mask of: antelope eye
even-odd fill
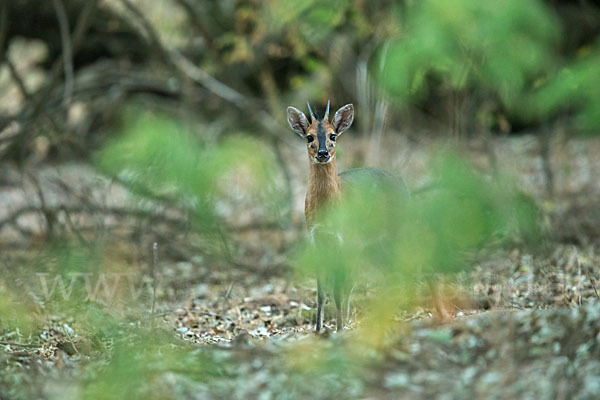
[[[333,142],[335,142],[336,136],[333,134],[330,135],[330,140]]]
[[[307,142],[310,143],[314,141],[314,136],[310,135],[306,137]]]

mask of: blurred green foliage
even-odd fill
[[[30,304],[25,303],[23,298],[0,282],[0,335],[13,334],[17,334],[17,337],[28,337],[35,332],[39,325],[39,321],[37,321],[32,314],[33,308]]]
[[[179,398],[175,379],[168,379],[168,374],[174,377],[181,376],[194,381],[204,382],[225,375],[225,371],[220,362],[210,356],[208,352],[186,346],[174,339],[170,333],[146,328],[139,328],[134,331],[120,327],[121,338],[116,338],[111,350],[112,356],[109,362],[102,366],[92,364],[85,374],[86,378],[82,383],[82,398],[91,400],[120,398],[141,399],[170,399]]]
[[[393,40],[381,55],[382,70],[380,80],[383,87],[401,99],[406,99],[410,96],[426,96],[429,80],[433,75],[457,90],[479,87],[497,94],[507,106],[513,106],[528,82],[554,62],[552,46],[557,40],[559,27],[549,10],[539,1],[523,2],[516,0],[488,3],[475,0],[442,1],[424,0],[409,6],[401,17],[406,27],[398,39]]]
[[[231,135],[226,140],[213,140],[207,135],[194,135],[191,130],[165,115],[153,115],[149,113],[142,113],[126,121],[124,132],[97,155],[97,165],[104,173],[116,177],[135,193],[158,199],[168,200],[190,211],[189,217],[195,228],[205,233],[221,232],[222,216],[217,213],[217,201],[238,191],[244,192],[257,203],[261,202],[277,215],[281,214],[280,210],[282,194],[273,184],[280,173],[269,149],[265,150],[264,144],[247,136]]]
[[[566,62],[545,82],[533,93],[529,99],[531,103],[529,111],[541,120],[549,118],[558,111],[567,110],[576,113],[576,125],[579,130],[586,132],[600,132],[600,91],[596,89],[600,73],[600,37],[596,45],[584,48],[577,54],[576,59],[571,62]]]
[[[512,114],[526,121],[537,122],[553,118],[560,111],[566,109],[577,113],[577,127],[586,131],[600,128],[600,109],[597,91],[593,89],[597,80],[600,53],[596,47],[589,46],[575,53],[575,57],[565,57],[560,54],[562,28],[556,16],[544,2],[511,0],[489,3],[473,0],[443,1],[425,0],[408,4],[397,17],[404,27],[397,36],[385,43],[373,68],[383,90],[401,102],[429,99],[434,91],[447,86],[456,92],[478,96],[486,92],[500,100],[502,105]]]
[[[264,20],[273,24],[268,26],[271,32],[281,31],[285,27],[291,24],[292,28],[301,39],[314,46],[322,45],[324,41],[330,38],[333,30],[343,22],[347,11],[352,7],[350,2],[346,0],[329,0],[323,1],[311,0],[307,1],[295,0],[288,1],[264,1],[262,9]]]

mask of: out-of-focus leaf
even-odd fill
[[[220,220],[216,211],[216,203],[227,176],[236,172],[244,174],[246,183],[262,189],[273,177],[272,157],[262,148],[265,146],[248,137],[234,137],[218,143],[198,140],[189,130],[166,117],[144,114],[131,119],[126,125],[125,132],[116,140],[105,148],[97,157],[97,165],[105,173],[119,177],[135,192],[171,197],[175,199],[183,205],[193,205],[193,217],[199,229],[205,232],[218,229]]]
[[[600,74],[600,44],[595,48],[585,53],[574,61],[567,64],[555,74],[549,76],[532,95],[527,97],[524,106],[537,118],[547,118],[554,113],[562,109],[577,111],[577,124],[579,129],[586,132],[594,132],[600,129],[600,93],[597,89],[597,84]]]
[[[404,101],[416,94],[424,94],[426,80],[422,80],[423,74],[444,77],[454,88],[460,89],[473,85],[493,90],[509,108],[514,105],[529,78],[547,69],[554,61],[552,45],[556,42],[558,35],[556,19],[540,1],[524,3],[517,0],[509,0],[490,4],[474,0],[443,1],[425,0],[410,5],[405,16],[406,29],[399,38],[393,40],[382,56],[383,67],[379,75],[381,86],[397,98]]]

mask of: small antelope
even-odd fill
[[[354,108],[352,104],[348,104],[338,109],[330,123],[329,118],[330,102],[329,101],[323,118],[316,118],[308,102],[307,104],[311,119],[310,124],[304,113],[293,107],[287,107],[287,116],[288,122],[293,131],[306,140],[309,160],[309,179],[305,203],[305,217],[308,230],[312,234],[318,226],[319,211],[324,207],[340,200],[344,190],[354,182],[366,179],[376,187],[397,188],[399,192],[406,193],[404,182],[399,178],[383,170],[372,168],[359,168],[346,171],[338,175],[336,168],[336,160],[335,156],[337,139],[351,126],[354,118]],[[325,296],[324,287],[324,278],[322,273],[317,272],[317,313],[316,332],[320,331],[323,325]],[[342,304],[342,289],[339,284],[333,286],[333,297],[336,308],[336,326],[337,330],[343,329]]]

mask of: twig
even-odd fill
[[[62,47],[63,65],[65,78],[64,95],[63,104],[69,104],[73,93],[74,81],[73,52],[68,18],[62,0],[53,0],[53,4],[58,20]]]
[[[551,144],[552,138],[550,129],[547,123],[543,128],[541,133],[537,137],[539,145],[539,150],[542,163],[542,170],[545,180],[546,191],[548,196],[553,196],[555,189],[554,175],[551,163]]]
[[[47,232],[49,236],[53,236],[55,228],[54,224],[55,220],[55,213],[49,209],[45,200],[45,196],[40,184],[36,177],[31,173],[26,173],[29,178],[32,182],[36,189],[37,194],[40,202],[40,212],[43,214],[47,224]]]
[[[59,207],[47,207],[46,210],[54,214],[55,214],[59,211],[67,211],[71,213],[86,213],[95,214],[114,215],[124,217],[149,218],[152,220],[174,225],[179,226],[183,225],[185,221],[173,217],[169,217],[160,212],[147,211],[136,209],[118,208],[114,207],[110,208],[95,209],[91,209],[81,206],[70,206],[68,207],[63,205]],[[39,207],[31,206],[26,206],[15,211],[2,220],[0,220],[0,229],[7,225],[12,224],[20,217],[29,213],[42,213]]]
[[[81,229],[76,228],[71,218],[71,214],[70,213],[65,207],[61,207],[60,210],[64,212],[66,221],[68,226],[69,226],[74,233],[81,244],[89,248],[89,244],[83,237],[80,230]]]
[[[224,299],[229,299],[231,295],[232,289],[234,284],[233,280],[228,287],[224,296],[226,298]]]
[[[12,77],[24,98],[28,101],[31,101],[31,95],[28,90],[23,80],[19,74],[17,69],[8,56],[5,59],[5,63],[7,64],[9,71]]]
[[[581,265],[579,260],[579,256],[577,248],[573,246],[574,253],[572,257],[573,257],[574,262],[576,262],[578,272],[577,285],[578,301],[578,305],[581,306],[582,304],[582,282]]]
[[[73,338],[69,332],[65,332],[67,337],[69,341],[69,342],[77,354],[80,355],[80,353],[73,339]]]
[[[187,0],[174,0],[174,2],[180,5],[185,11],[191,24],[197,29],[204,38],[209,45],[214,39],[211,33],[206,29],[201,21],[202,16],[194,6]],[[210,46],[211,54],[216,55],[213,47]]]
[[[86,0],[84,7],[79,16],[73,32],[72,39],[72,44],[73,54],[76,52],[80,45],[82,40],[91,20],[92,13],[96,6],[97,0]]]
[[[157,270],[156,272],[158,265],[158,243],[154,241],[152,250],[153,250],[152,266],[153,288],[153,293],[151,311],[151,315],[154,315],[155,309],[156,294],[157,286]]]
[[[18,347],[35,348],[39,347],[39,345],[33,344],[24,344],[6,341],[0,341],[0,345],[5,345]]]
[[[138,319],[137,322],[147,321],[150,320],[154,320],[157,318],[163,317],[169,315],[173,313],[173,310],[170,310],[162,312],[153,314],[154,315],[143,316]]]
[[[198,67],[177,50],[173,49],[168,52],[173,64],[188,77],[194,81],[200,84],[216,95],[232,103],[241,108],[249,106],[249,100],[239,92],[214,78],[203,70]]]
[[[586,272],[587,275],[590,280],[592,287],[598,299],[599,298],[600,300],[600,295],[597,290],[594,277],[593,277],[588,269]]]

